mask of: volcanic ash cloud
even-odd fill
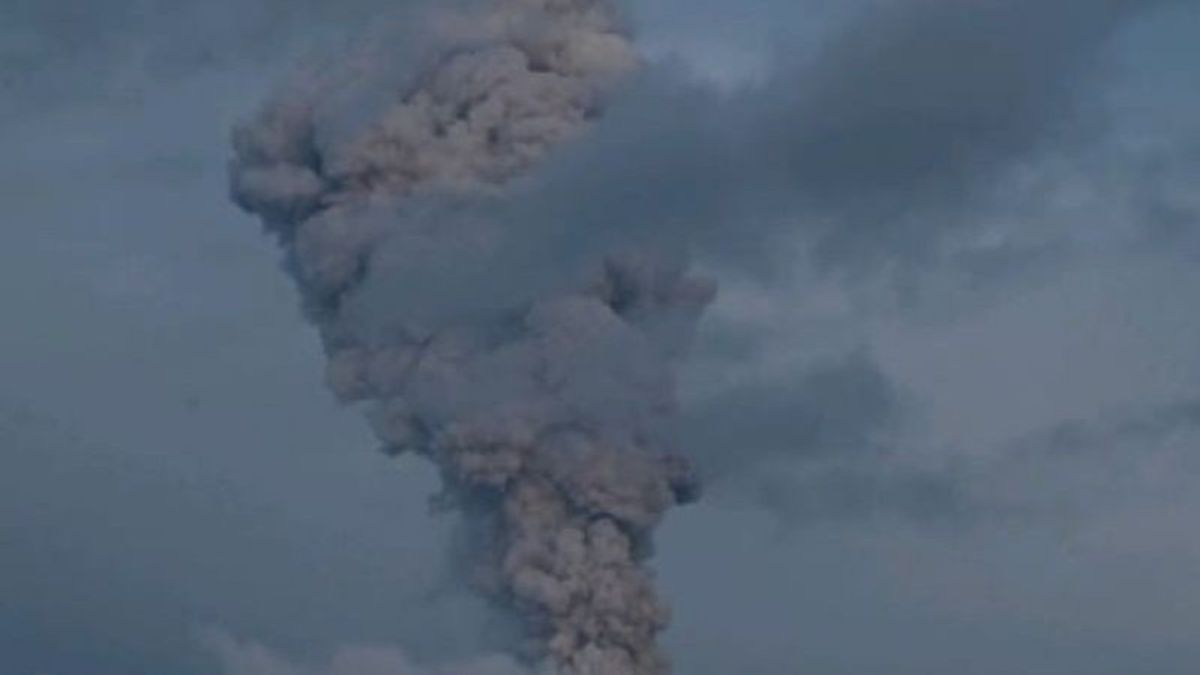
[[[689,275],[682,255],[630,241],[611,251],[590,251],[576,270],[542,274],[563,265],[541,228],[489,217],[490,207],[518,197],[513,180],[538,166],[554,148],[584,133],[622,77],[636,68],[637,57],[610,3],[584,0],[507,0],[480,11],[441,18],[436,24],[444,43],[413,77],[397,78],[378,57],[356,56],[335,69],[305,76],[234,132],[233,198],[275,234],[328,353],[328,384],[344,402],[365,402],[373,428],[390,453],[415,452],[437,463],[445,486],[436,503],[461,511],[473,537],[469,573],[475,586],[522,617],[530,640],[513,651],[570,675],[656,675],[670,670],[655,641],[670,619],[645,566],[652,532],[670,506],[694,498],[697,489],[690,465],[671,449],[667,430],[674,414],[674,370],[698,318],[715,293],[712,283]]]

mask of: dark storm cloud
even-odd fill
[[[919,0],[886,4],[849,27],[810,66],[792,74],[799,94],[778,116],[786,119],[763,152],[782,146],[784,169],[819,209],[837,213],[837,221],[822,234],[821,254],[829,263],[861,251],[924,258],[936,235],[951,227],[973,225],[972,198],[982,182],[994,179],[1014,162],[1052,145],[1094,139],[1099,119],[1095,84],[1104,61],[1104,48],[1122,24],[1162,3],[1115,0],[1091,0],[942,2]],[[776,89],[790,85],[786,80],[774,82]]]
[[[901,465],[889,465],[885,457],[872,460],[819,462],[790,471],[754,475],[745,487],[754,502],[788,523],[803,525],[824,521],[845,522],[878,518],[903,520],[926,526],[963,526],[978,518],[977,508],[957,475],[943,470],[923,470]]]
[[[998,514],[1019,517],[1102,518],[1117,504],[1131,502],[1135,504],[1172,499],[1172,494],[1193,489],[1200,476],[1200,464],[1191,456],[1200,426],[1200,400],[1187,398],[1154,406],[1107,412],[1103,418],[1065,421],[1014,440],[989,459],[972,467],[973,489],[981,506]]]
[[[502,217],[524,224],[583,219],[591,232],[588,242],[555,241],[562,249],[587,248],[633,235],[692,240],[700,255],[762,274],[780,237],[804,236],[815,261],[831,269],[865,266],[867,272],[889,261],[938,264],[941,237],[979,226],[979,215],[1002,197],[993,193],[1009,172],[1048,153],[1071,153],[1105,139],[1103,85],[1112,38],[1121,30],[1165,3],[1074,0],[954,3],[916,1],[874,4],[825,38],[815,55],[790,61],[784,51],[770,66],[764,81],[719,93],[690,82],[685,71],[669,63],[656,67],[613,104],[593,135],[558,158]],[[1044,251],[1015,249],[1018,256],[1037,256]],[[1004,269],[1020,269],[1020,260],[1005,260]]]
[[[805,371],[785,374],[774,381],[733,386],[689,408],[682,429],[682,444],[695,454],[716,498],[747,499],[793,525],[825,520],[852,520],[879,516],[898,517],[924,523],[960,522],[976,510],[955,471],[943,466],[924,468],[901,461],[898,436],[907,404],[905,395],[863,350],[841,359],[816,365]]]
[[[1067,420],[1026,434],[974,458],[957,460],[921,475],[926,487],[941,486],[952,489],[955,499],[945,501],[942,515],[957,513],[974,521],[1035,524],[1049,522],[1071,524],[1102,521],[1119,508],[1158,506],[1193,488],[1200,477],[1200,464],[1191,456],[1200,426],[1200,401],[1188,398],[1148,407],[1107,411],[1103,418]],[[882,467],[869,467],[878,473]]]
[[[1000,524],[1035,529],[1048,525],[1078,527],[1104,521],[1115,509],[1156,507],[1193,488],[1200,477],[1200,464],[1188,454],[1200,429],[1200,403],[1190,398],[1139,411],[1110,412],[1108,420],[1069,420],[1025,435],[999,447],[936,455],[932,465],[909,462],[894,436],[858,443],[853,448],[862,454],[848,454],[835,443],[814,442],[816,435],[781,431],[789,422],[821,415],[821,407],[811,401],[798,405],[791,416],[777,412],[738,442],[725,442],[720,449],[736,456],[742,450],[743,466],[714,485],[717,495],[751,501],[791,525],[808,526],[815,522],[896,519],[916,525],[973,529],[983,534]],[[763,458],[745,450],[767,448],[786,441],[795,442],[788,451]],[[715,428],[724,418],[718,415],[710,423]],[[707,442],[698,442],[696,447],[707,449]]]
[[[1033,436],[1021,444],[1022,455],[1046,454],[1084,458],[1088,455],[1119,451],[1132,442],[1161,442],[1171,435],[1200,425],[1200,400],[1182,400],[1158,406],[1143,412],[1130,414],[1103,422],[1093,423],[1073,421],[1060,424],[1051,429]]]
[[[976,173],[993,171],[999,163],[1029,152],[1064,130],[1081,95],[1089,91],[1102,48],[1122,22],[1157,3],[1116,0],[984,0],[950,3],[933,0],[882,4],[835,38],[814,64],[773,83],[782,89],[791,84],[800,92],[782,114],[781,130],[788,152],[787,165],[795,171],[796,181],[824,198],[846,200],[877,192],[900,192],[926,188],[951,193],[963,189]]]
[[[1200,131],[1189,138],[1180,140],[1179,145],[1135,159],[1131,163],[1134,169],[1128,179],[1134,194],[1135,203],[1145,225],[1145,243],[1169,249],[1173,247],[1185,247],[1200,253],[1200,241],[1196,236],[1200,219],[1200,201],[1192,190],[1195,185],[1200,184]]]
[[[1195,200],[1184,186],[1200,165],[1188,146],[1137,151],[1102,150],[1120,130],[1105,100],[1113,38],[1155,10],[1180,2],[918,2],[880,4],[851,21],[809,62],[775,72],[757,114],[753,88],[724,107],[686,104],[664,118],[687,119],[686,110],[705,109],[724,122],[713,122],[697,166],[715,181],[669,167],[646,171],[655,177],[684,175],[682,193],[721,196],[719,202],[695,206],[694,223],[710,218],[740,223],[708,243],[724,257],[772,241],[747,220],[771,213],[757,227],[808,230],[817,263],[837,269],[849,263],[859,277],[869,277],[878,264],[916,263],[893,279],[900,298],[919,303],[908,284],[930,277],[963,288],[1012,288],[1013,277],[1040,278],[1073,253],[1077,237],[1095,236],[1090,218],[1107,210],[1123,213],[1137,240],[1171,236],[1186,242],[1197,224]],[[905,453],[895,435],[903,417],[896,386],[886,374],[861,359],[849,368],[819,367],[807,377],[792,375],[787,387],[758,384],[728,390],[719,400],[696,407],[690,441],[722,475],[747,470],[738,482],[754,499],[790,520],[893,513],[923,521],[951,519],[961,523],[1004,510],[977,490],[994,466],[945,465],[921,468],[893,460]],[[1000,216],[1023,224],[1010,241],[944,255],[938,240]],[[1071,167],[1039,169],[1049,177],[1044,190],[1005,191],[1005,176],[1015,167],[1038,165],[1046,157],[1077,157]],[[1081,177],[1103,186],[1097,203],[1065,213],[1049,207],[1060,185],[1072,188]],[[1041,455],[1030,461],[1026,480],[1008,485],[1016,493],[1040,471],[1060,471]],[[1113,429],[1092,431],[1109,447],[1122,447],[1136,440]],[[727,189],[749,175],[753,186],[743,192]],[[728,128],[754,129],[748,137],[729,133]],[[864,459],[846,450],[875,450]],[[679,129],[663,123],[667,139]],[[689,145],[676,139],[670,150]]]
[[[684,445],[697,456],[705,472],[718,476],[753,468],[758,462],[790,458],[812,459],[841,454],[869,454],[880,450],[889,429],[899,418],[901,403],[893,384],[864,353],[859,352],[839,361],[819,365],[799,374],[792,373],[776,382],[755,382],[726,389],[716,396],[690,407],[681,428]]]

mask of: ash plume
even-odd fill
[[[436,504],[461,511],[472,535],[470,575],[478,589],[520,614],[530,641],[514,649],[532,663],[544,663],[569,675],[657,675],[670,670],[655,641],[670,619],[646,566],[652,532],[670,506],[696,498],[697,486],[691,467],[673,448],[668,428],[674,413],[674,372],[695,324],[716,290],[711,282],[689,275],[683,254],[630,242],[620,250],[592,251],[587,263],[551,273],[560,263],[541,251],[544,229],[488,220],[488,204],[514,198],[513,182],[586,128],[603,109],[604,99],[639,62],[616,10],[605,0],[500,0],[489,8],[443,15],[436,23],[442,44],[411,79],[394,77],[371,55],[300,80],[234,133],[233,198],[276,236],[328,355],[328,384],[342,401],[365,403],[375,432],[390,453],[416,452],[437,464],[445,486]]]

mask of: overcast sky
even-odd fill
[[[666,640],[680,675],[1191,675],[1200,661],[1200,314],[1200,9],[1195,2],[1118,0],[639,0],[628,4],[651,71],[578,146],[547,166],[544,178],[581,218],[661,219],[664,232],[686,232],[696,259],[722,286],[684,375],[681,435],[709,481],[705,501],[674,513],[661,531],[655,567],[676,616]],[[406,31],[402,2],[291,0],[0,0],[0,311],[0,671],[17,675],[225,675],[206,637],[219,630],[311,664],[350,644],[396,646],[422,664],[459,660],[495,650],[507,626],[446,570],[453,524],[425,509],[437,477],[417,460],[387,460],[356,412],[339,408],[322,384],[322,353],[268,237],[226,198],[230,127],[256,109],[295,65],[388,18]],[[541,198],[514,215],[554,214],[563,204]],[[626,176],[646,176],[644,193],[626,191]]]

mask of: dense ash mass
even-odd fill
[[[569,283],[546,282],[510,303],[479,300],[519,271],[504,267],[503,250],[537,250],[535,230],[487,222],[486,207],[463,219],[456,206],[505,199],[507,183],[585,129],[621,76],[635,68],[638,60],[611,4],[594,0],[506,0],[485,11],[451,16],[437,23],[449,43],[411,82],[376,76],[369,58],[332,75],[311,75],[272,102],[257,118],[235,130],[233,197],[277,235],[329,357],[328,384],[343,401],[369,401],[371,423],[390,452],[418,451],[438,464],[446,487],[438,503],[461,510],[480,534],[473,579],[480,588],[520,613],[529,629],[531,646],[518,651],[572,675],[653,675],[670,670],[654,641],[670,618],[644,565],[652,531],[673,504],[694,499],[697,488],[689,463],[672,451],[664,430],[674,413],[674,365],[686,349],[692,327],[715,293],[711,282],[689,276],[683,257],[656,247],[596,253],[596,265],[577,270]],[[367,122],[348,125],[341,103],[348,85],[369,82],[387,102]]]

